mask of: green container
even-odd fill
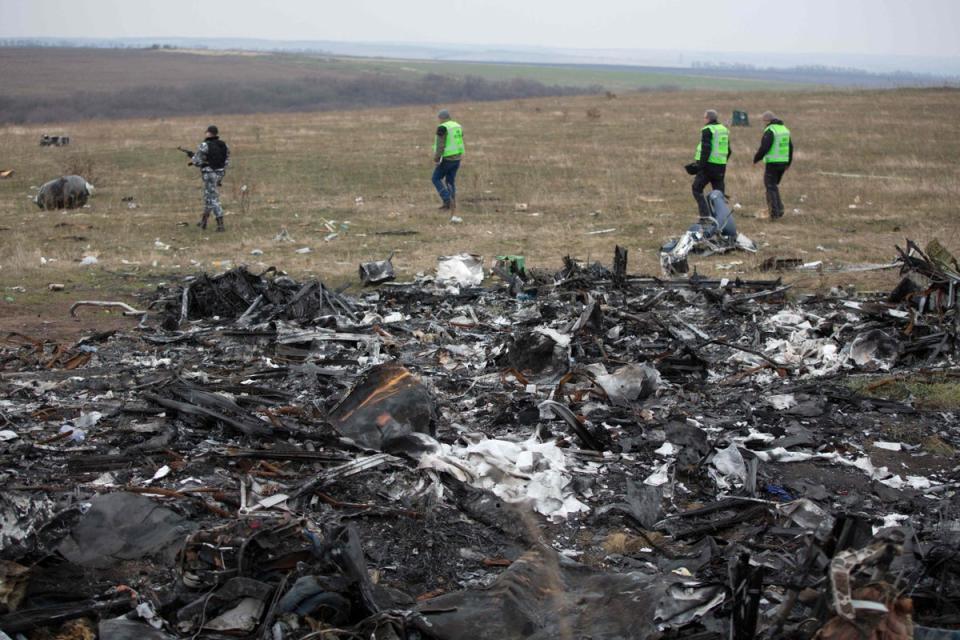
[[[500,262],[509,262],[512,273],[525,274],[525,256],[509,255],[504,256],[496,256],[496,260]]]

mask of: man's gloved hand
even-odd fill
[[[699,162],[695,161],[688,164],[684,167],[686,171],[689,175],[695,175],[700,172],[701,166]]]

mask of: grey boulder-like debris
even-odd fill
[[[92,568],[108,568],[125,561],[136,560],[149,556],[162,556],[168,561],[173,559],[180,543],[194,526],[181,516],[145,496],[124,492],[98,495],[91,500],[91,507],[60,545],[57,550],[69,560],[81,566]]]
[[[94,193],[94,186],[78,175],[67,175],[48,181],[42,185],[33,200],[35,204],[42,209],[48,210],[59,209],[72,209],[82,207],[87,204],[88,199]]]

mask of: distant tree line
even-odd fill
[[[138,87],[106,92],[91,91],[80,87],[69,96],[0,95],[0,123],[39,123],[43,122],[207,114],[329,110],[467,101],[487,101],[536,97],[592,94],[603,93],[601,86],[575,87],[548,85],[528,79],[490,80],[474,76],[458,77],[430,74],[413,78],[400,78],[378,74],[353,77],[308,78],[253,82],[244,84],[209,82],[181,87]]]
[[[755,65],[744,63],[714,62],[707,61],[695,61],[691,63],[691,67],[697,69],[733,71],[750,71],[788,73],[799,73],[806,74],[812,72],[837,75],[865,75],[871,73],[865,70],[857,68],[823,65],[802,65],[790,67],[759,67]]]
[[[86,41],[42,39],[44,40],[6,38],[8,39],[0,39],[0,48],[88,48],[111,49],[177,49],[176,45],[165,43],[151,43],[112,41]],[[209,49],[207,45],[198,45],[189,47],[195,49]]]
[[[734,72],[743,77],[754,75],[776,76],[780,78],[795,77],[799,80],[806,81],[821,79],[826,82],[836,79],[853,84],[884,85],[899,85],[908,84],[917,86],[928,85],[941,86],[960,82],[960,78],[932,74],[907,71],[873,72],[858,68],[824,65],[804,65],[789,67],[759,67],[751,64],[702,61],[693,61],[691,68],[705,71]]]

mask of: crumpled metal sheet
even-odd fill
[[[367,448],[382,450],[392,442],[412,433],[435,434],[434,423],[433,400],[429,392],[416,375],[398,363],[388,363],[371,368],[355,386],[349,395],[331,411],[330,417],[335,427],[342,435]]]
[[[36,542],[36,534],[54,515],[56,511],[55,503],[46,496],[13,491],[0,491],[0,551],[6,556],[15,554],[19,555],[33,548]]]
[[[889,371],[895,364],[899,355],[899,341],[880,329],[873,329],[856,336],[851,343],[849,357],[858,367],[868,370],[878,370]]]
[[[359,264],[359,274],[361,282],[364,286],[380,284],[386,282],[391,281],[396,279],[396,275],[392,261],[392,254],[387,260],[363,263]]]

